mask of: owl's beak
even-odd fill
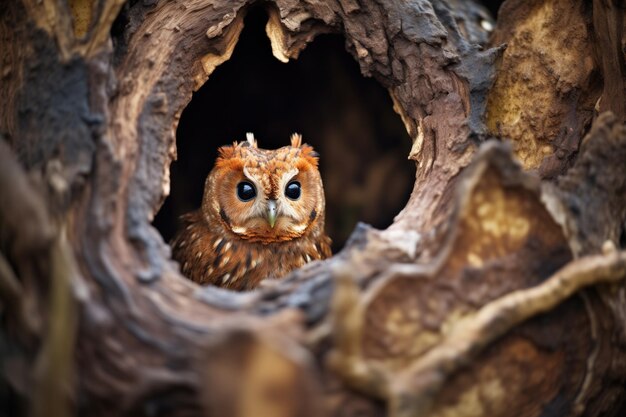
[[[273,228],[275,224],[276,220],[277,214],[276,200],[271,199],[268,201],[267,208],[267,220],[271,228]]]

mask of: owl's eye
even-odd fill
[[[254,187],[250,182],[242,181],[237,184],[237,195],[240,200],[245,202],[253,199],[256,195],[256,191]]]
[[[289,198],[293,200],[296,200],[300,198],[301,194],[301,184],[297,181],[291,181],[286,187],[285,191],[285,195]]]

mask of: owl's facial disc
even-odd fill
[[[284,242],[301,237],[310,231],[312,225],[323,227],[324,200],[323,187],[317,166],[317,156],[308,145],[287,146],[276,150],[262,150],[246,141],[247,145],[236,145],[221,148],[221,153],[212,172],[207,179],[203,201],[203,210],[210,224],[221,224],[227,230],[246,240],[267,244],[275,242]]]

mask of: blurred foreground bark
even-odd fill
[[[66,416],[73,415],[364,416],[578,416],[621,415],[626,397],[626,129],[624,125],[624,6],[616,0],[506,1],[495,23],[477,3],[462,1],[271,1],[265,4],[269,18],[266,29],[276,59],[292,60],[320,33],[341,33],[364,75],[374,77],[388,90],[413,142],[410,158],[416,162],[416,182],[410,201],[387,231],[359,226],[342,252],[327,261],[310,264],[283,280],[244,294],[199,287],[183,278],[151,220],[169,190],[169,164],[175,156],[175,124],[192,94],[233,51],[252,0],[194,0],[126,2],[119,0],[11,0],[0,9],[1,92],[0,126],[0,300],[2,311],[0,331],[0,412],[4,415]]]

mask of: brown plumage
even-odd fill
[[[291,145],[275,150],[259,149],[252,134],[248,134],[246,142],[221,147],[214,167],[206,179],[201,209],[182,216],[183,226],[172,242],[173,256],[180,264],[183,274],[199,284],[211,284],[237,290],[253,289],[265,278],[279,278],[310,261],[331,256],[330,239],[324,234],[325,202],[322,182],[318,169],[318,156],[310,145],[302,144],[301,135],[292,134]]]

